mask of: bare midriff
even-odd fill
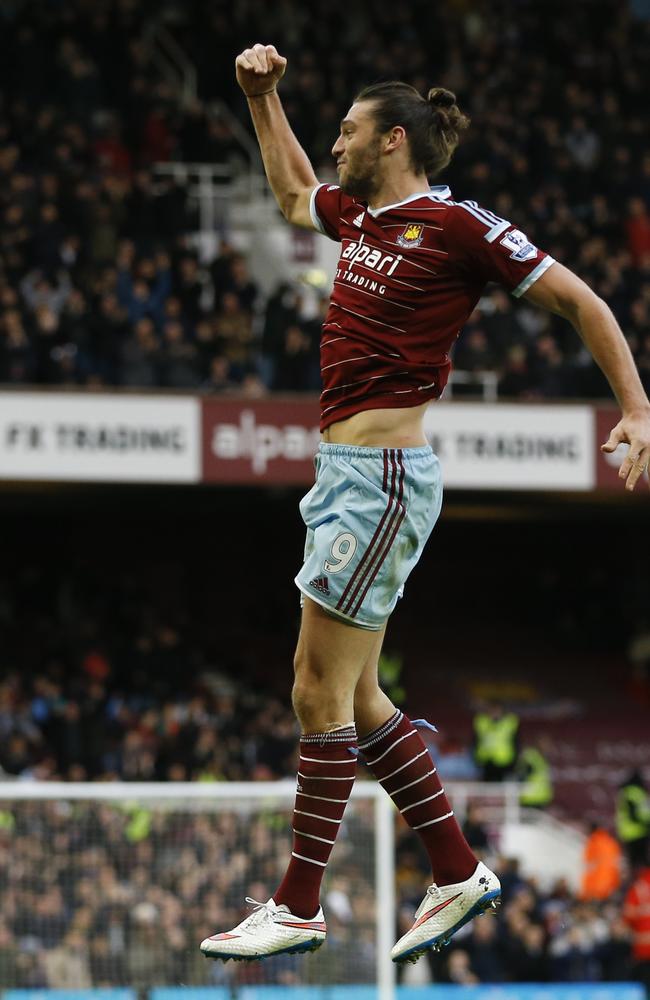
[[[416,407],[371,409],[363,411],[329,426],[322,432],[322,441],[326,443],[368,447],[395,448],[419,447],[427,444],[422,424],[424,412],[430,404],[428,402]]]

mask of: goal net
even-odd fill
[[[374,783],[357,782],[325,878],[322,898],[329,926],[326,946],[309,956],[280,956],[260,962],[214,962],[203,957],[197,948],[204,936],[233,927],[247,913],[246,896],[265,902],[280,882],[289,856],[294,784],[290,782],[238,784],[131,784],[0,783],[0,985],[6,989],[122,989],[150,1000],[174,1000],[169,988],[208,988],[211,1000],[266,997],[388,999],[392,994],[392,964],[389,956],[394,932],[393,817],[391,802]]]

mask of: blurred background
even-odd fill
[[[226,997],[273,995],[317,998],[319,984],[348,984],[341,998],[375,982],[376,942],[359,900],[373,907],[374,820],[355,806],[324,897],[335,928],[331,956],[224,971],[196,956],[200,938],[237,920],[247,892],[269,895],[287,849],[287,811],[249,813],[235,802],[211,814],[150,810],[132,797],[129,808],[71,804],[62,792],[29,803],[10,788],[53,782],[264,782],[294,775],[297,729],[290,708],[291,660],[300,616],[294,584],[304,542],[297,504],[311,484],[318,433],[319,333],[338,247],[315,234],[286,227],[266,186],[244,99],[234,81],[234,55],[255,41],[272,42],[290,62],[280,90],[288,117],[322,180],[335,180],[330,149],[356,90],[380,78],[454,89],[473,126],[444,176],[456,200],[472,198],[523,228],[531,239],[584,278],[612,307],[650,390],[650,4],[620,0],[541,5],[527,0],[330,4],[318,12],[296,2],[5,1],[0,6],[0,521],[0,990],[18,1000],[22,990],[134,989],[141,996],[182,984]],[[489,285],[456,345],[452,383],[427,415],[427,433],[442,458],[447,490],[443,516],[390,624],[381,671],[395,703],[438,726],[429,743],[475,850],[496,865],[505,887],[499,916],[475,922],[441,955],[406,970],[401,996],[540,997],[639,999],[650,982],[650,589],[646,536],[650,522],[647,475],[633,496],[624,495],[615,473],[623,454],[605,460],[598,448],[619,416],[607,384],[569,325]],[[418,841],[396,824],[396,930],[408,925],[429,877]]]

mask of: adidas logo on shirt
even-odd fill
[[[364,217],[365,213],[363,210],[353,221],[353,225],[354,225],[360,228],[362,227]]]
[[[322,594],[330,596],[330,592],[328,584],[328,580],[326,576],[320,576],[310,581],[309,585]]]

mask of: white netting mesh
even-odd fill
[[[129,798],[128,785],[122,799],[100,801],[68,798],[17,800],[3,792],[0,804],[0,980],[4,987],[86,988],[127,986],[141,990],[164,985],[315,984],[377,983],[377,931],[375,801],[358,795],[350,802],[324,883],[323,901],[328,921],[327,946],[309,957],[279,957],[255,963],[221,963],[204,959],[197,946],[206,935],[233,927],[246,912],[245,895],[265,901],[279,884],[289,855],[292,796],[274,794],[254,798],[213,796],[201,798]]]

